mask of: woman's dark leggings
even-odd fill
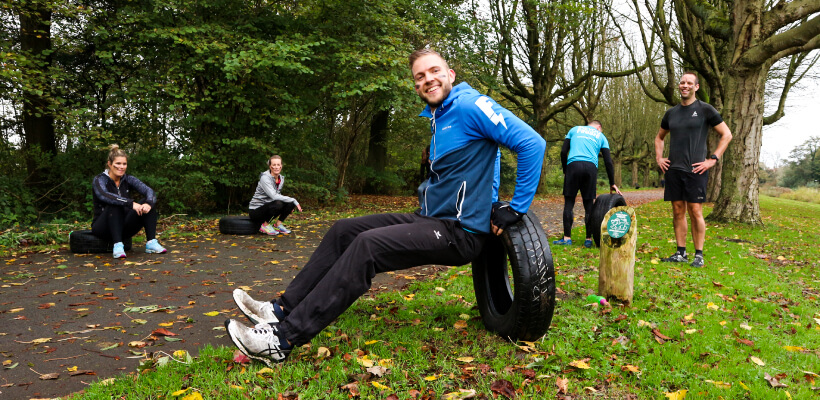
[[[575,197],[565,197],[565,202],[563,212],[563,219],[564,237],[571,237],[571,231],[574,217],[573,210],[575,203]],[[592,209],[594,198],[592,199],[582,199],[585,212],[585,217],[586,237],[592,237],[592,231],[593,227],[590,226]]]
[[[249,216],[255,223],[260,224],[271,221],[274,217],[278,217],[278,221],[284,221],[295,208],[295,204],[290,202],[285,202],[277,200],[265,204],[255,209],[249,210]]]
[[[128,238],[132,237],[144,227],[147,241],[155,239],[158,216],[155,207],[149,212],[140,216],[132,209],[127,209],[121,206],[107,206],[92,224],[92,233],[99,238],[110,239],[115,243],[123,241],[123,238]]]

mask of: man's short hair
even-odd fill
[[[681,75],[681,79],[684,75],[693,75],[695,78],[695,84],[698,84],[699,86],[699,78],[697,73],[693,71],[689,70],[687,71],[686,71]]]
[[[446,60],[439,53],[432,49],[428,48],[423,48],[415,51],[409,55],[408,60],[408,65],[412,72],[413,65],[416,61],[423,56],[432,55],[438,56],[440,58],[445,62],[445,66],[449,69],[449,66]]]
[[[595,125],[601,128],[601,129],[603,128],[602,123],[598,120],[593,120],[589,122],[589,125]]]

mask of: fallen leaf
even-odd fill
[[[203,399],[202,395],[198,392],[195,392],[191,393],[182,398],[181,400],[203,400]]]
[[[705,382],[714,384],[717,387],[723,389],[730,389],[732,385],[728,382],[719,381],[705,380]]]
[[[469,363],[475,360],[473,359],[475,358],[466,356],[464,357],[458,357],[457,360],[458,361],[465,363]]]
[[[234,355],[233,360],[236,363],[245,364],[250,362],[251,360],[239,350],[238,349],[234,351]]]
[[[591,369],[590,365],[585,361],[587,360],[573,360],[569,365],[576,368],[583,369]]]
[[[372,386],[373,386],[380,390],[389,390],[390,388],[376,381],[371,381]]]
[[[627,371],[636,374],[640,372],[639,367],[632,365],[628,364],[620,368],[624,371]]]
[[[504,379],[500,379],[493,382],[490,388],[492,392],[501,395],[505,396],[511,399],[515,398],[516,394],[513,384],[509,381]]]
[[[664,393],[666,397],[670,400],[681,400],[685,399],[685,397],[688,391],[684,389],[674,392]]]
[[[174,392],[173,391],[172,396],[176,397],[186,393],[187,391],[191,389],[190,387],[188,388],[182,389]]]
[[[791,352],[800,352],[806,350],[802,347],[794,346],[783,346],[784,349]]]
[[[474,389],[459,389],[459,392],[452,392],[444,394],[441,398],[444,400],[457,400],[474,398],[477,394]]]
[[[147,343],[142,341],[132,341],[128,343],[128,345],[129,347],[140,348],[147,346]]]
[[[212,317],[219,315],[219,312],[217,311],[213,311],[209,312],[203,313],[204,315]]]
[[[664,340],[670,340],[672,339],[668,337],[663,334],[657,329],[652,329],[651,332],[657,337]]]
[[[169,327],[173,326],[174,322],[166,322],[164,323],[159,323],[158,325],[162,327]]]
[[[736,341],[745,345],[752,347],[754,347],[754,342],[750,340],[747,339],[737,338]]]
[[[353,382],[342,386],[341,389],[347,389],[352,397],[359,397],[360,392],[359,394],[358,384],[357,382]]]
[[[759,366],[765,366],[765,362],[763,362],[760,358],[753,356],[751,356],[750,359],[751,361]]]
[[[264,367],[259,370],[256,373],[257,376],[264,378],[272,377],[276,375],[276,372],[272,369],[268,367]]]
[[[714,310],[718,310],[719,308],[715,303],[711,302],[710,301],[707,305],[707,308]]]
[[[71,376],[86,375],[96,375],[96,373],[94,371],[90,370],[78,370],[69,372],[70,377]]]
[[[171,332],[164,328],[160,328],[155,330],[151,333],[154,335],[163,336],[177,336],[178,334]]]
[[[384,367],[380,366],[375,366],[367,368],[366,367],[366,371],[378,377],[382,377],[387,371],[388,370]]]
[[[467,328],[467,321],[463,320],[459,320],[454,323],[454,328],[458,330],[462,330]]]
[[[765,373],[764,378],[771,386],[775,388],[780,387],[784,387],[782,388],[788,387],[788,386],[778,381],[778,379],[769,375],[768,373]]]
[[[317,358],[321,359],[326,358],[331,356],[331,354],[330,350],[326,347],[319,347],[316,357]]]
[[[568,379],[560,377],[556,377],[556,385],[558,389],[558,393],[560,394],[561,393],[566,394],[568,390]]]
[[[49,373],[47,374],[43,374],[39,376],[39,379],[44,380],[51,380],[58,379],[59,377],[59,373]]]

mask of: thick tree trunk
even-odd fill
[[[714,208],[708,219],[712,221],[727,222],[738,222],[756,225],[762,225],[758,199],[759,192],[758,169],[763,121],[763,101],[764,85],[768,68],[761,68],[754,70],[738,72],[733,71],[727,74],[727,95],[723,110],[723,117],[733,134],[733,138],[721,161],[723,168],[719,195],[715,202]]]
[[[636,188],[636,190],[639,186],[638,179],[638,161],[634,160],[631,165],[632,169],[632,177],[631,182],[632,180],[632,186]]]
[[[368,145],[368,152],[366,164],[376,175],[380,175],[384,173],[387,162],[387,148],[386,144],[387,138],[387,132],[389,117],[389,110],[383,110],[374,114],[371,120],[370,131],[370,135]],[[377,181],[373,179],[368,179],[365,184],[363,189],[364,193],[373,194],[379,193],[383,186]]]
[[[50,81],[40,78],[49,76],[49,69],[51,65],[52,58],[49,53],[51,49],[50,25],[51,19],[51,11],[41,5],[34,3],[20,14],[21,44],[21,52],[34,59],[40,61],[32,64],[38,66],[35,71],[24,72],[28,87],[23,94],[23,125],[25,136],[25,148],[27,152],[27,168],[29,175],[28,183],[35,184],[44,179],[44,172],[41,168],[36,152],[40,151],[49,158],[56,153],[56,137],[54,127],[54,118],[49,109],[48,95],[50,91]]]

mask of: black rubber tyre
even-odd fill
[[[608,211],[615,207],[623,206],[627,205],[624,197],[618,194],[604,194],[597,197],[594,202],[591,217],[592,234],[596,247],[600,247],[601,232],[600,227],[604,217]]]
[[[114,242],[99,238],[93,235],[91,230],[82,230],[78,231],[72,231],[69,236],[70,251],[73,253],[112,253]],[[124,251],[130,251],[132,247],[132,242],[131,238],[123,239]]]
[[[261,225],[254,222],[248,216],[224,216],[219,221],[219,229],[221,233],[235,235],[250,235],[258,233]]]
[[[555,306],[555,278],[553,261],[547,237],[537,217],[532,213],[527,213],[522,221],[510,227],[500,236],[491,235],[486,241],[481,254],[472,264],[475,293],[478,305],[485,327],[506,339],[533,341],[543,336],[550,326]]]

